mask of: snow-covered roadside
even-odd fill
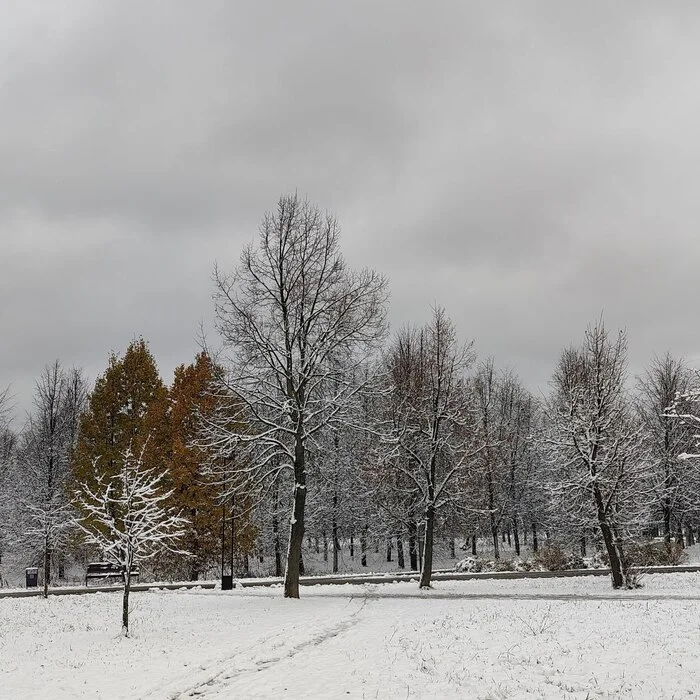
[[[644,588],[631,594],[641,600],[617,600],[606,578],[541,580],[445,582],[424,593],[413,584],[305,588],[300,601],[283,601],[280,589],[245,589],[233,591],[148,592],[133,595],[133,638],[125,639],[118,634],[120,596],[109,594],[32,599],[0,599],[0,686],[3,698],[184,698],[194,691],[202,698],[407,698],[527,698],[669,698],[693,692],[700,686],[700,662],[694,651],[700,643],[699,615],[700,573],[647,576]],[[551,594],[607,596],[611,599],[575,600],[522,599],[517,596]],[[507,599],[475,599],[474,594],[512,595]],[[650,596],[672,596],[672,600],[643,600]]]

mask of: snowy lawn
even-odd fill
[[[445,582],[426,592],[408,583],[361,586],[319,586],[303,589],[301,601],[283,601],[280,588],[210,591],[133,593],[132,638],[122,638],[119,633],[121,597],[118,593],[0,600],[0,694],[1,698],[145,698],[326,698],[689,698],[700,689],[700,574],[647,575],[643,590],[615,594],[606,578]]]

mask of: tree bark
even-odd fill
[[[420,588],[431,588],[431,583],[433,560],[433,543],[435,510],[431,503],[426,509],[426,517],[424,543],[422,567],[420,582]]]
[[[520,556],[521,551],[519,533],[518,525],[517,520],[517,516],[515,516],[512,522],[513,536],[515,551],[516,556]]]
[[[332,569],[333,573],[338,573],[338,562],[340,546],[339,537],[337,518],[337,513],[338,497],[336,492],[333,497],[333,508],[332,531],[333,557],[333,565]]]
[[[303,441],[301,435],[302,425],[299,419],[296,438],[294,468],[295,483],[293,491],[293,508],[290,529],[289,545],[284,585],[284,598],[299,598],[299,582],[304,532],[304,525],[306,493],[305,455]]]
[[[401,536],[397,536],[396,543],[397,553],[397,557],[398,565],[400,569],[405,569],[405,559],[404,554],[403,541]]]
[[[537,526],[535,522],[533,522],[531,526],[532,530],[533,550],[533,552],[538,552],[538,545]]]
[[[367,564],[367,525],[364,525],[360,536],[361,558],[361,565],[366,568]]]
[[[418,571],[418,553],[417,530],[417,525],[412,519],[408,524],[408,536],[409,552],[410,566],[412,571]]]

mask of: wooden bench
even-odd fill
[[[124,571],[124,567],[115,564],[110,562],[92,562],[87,564],[85,584],[87,586],[90,579],[98,579],[102,580],[107,579],[118,578],[125,583]],[[137,565],[132,565],[131,570],[131,578],[139,578],[139,569]]]

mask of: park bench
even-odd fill
[[[108,562],[92,562],[87,564],[85,584],[87,587],[89,580],[96,579],[104,580],[105,579],[120,578],[124,583],[124,567]],[[131,570],[131,578],[139,578],[139,569],[137,565],[132,565]]]

